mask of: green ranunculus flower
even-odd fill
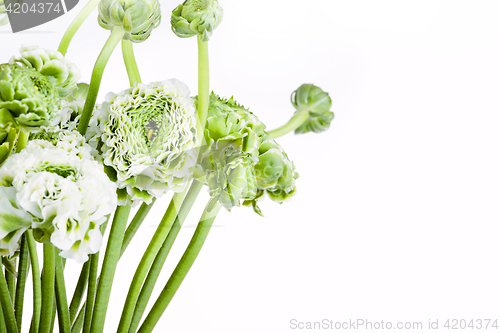
[[[212,159],[213,165],[206,177],[209,188],[209,193],[211,197],[218,200],[222,206],[229,210],[236,206],[240,206],[241,200],[254,199],[257,193],[257,185],[253,167],[254,161],[248,156],[235,149],[233,146],[228,146],[217,152],[217,156]]]
[[[14,120],[11,113],[6,109],[0,109],[0,165],[2,165],[13,150],[15,143],[19,130],[17,123]]]
[[[138,43],[146,40],[150,35],[153,29],[159,25],[161,20],[160,4],[158,0],[101,0],[99,3],[99,14],[98,19],[100,26],[110,31],[117,26],[123,28],[126,32],[123,39]]]
[[[221,22],[223,15],[223,10],[217,0],[187,0],[172,11],[171,22],[173,32],[178,36],[182,38],[192,37],[198,35],[200,40],[200,41],[207,42],[215,29]]]
[[[303,84],[291,95],[292,103],[296,109],[296,113],[303,111],[307,111],[310,117],[299,127],[295,130],[295,134],[311,132],[319,133],[328,129],[334,117],[334,113],[329,111],[332,105],[332,101],[328,94],[318,87],[311,84]]]
[[[38,130],[43,126],[50,126],[58,116],[61,103],[60,99],[55,88],[46,77],[34,69],[13,64],[0,64],[0,113],[3,119],[10,119],[6,112],[11,114],[12,117],[20,126],[32,131]]]
[[[44,49],[37,46],[23,46],[20,50],[20,56],[11,57],[10,63],[29,67],[34,69],[43,75],[47,77],[48,81],[55,87],[60,97],[65,97],[69,95],[77,89],[77,83],[80,78],[80,71],[75,65],[71,63],[58,51]]]
[[[78,89],[68,96],[61,101],[61,108],[59,116],[54,122],[57,126],[58,129],[69,130],[76,130],[80,119],[88,92],[89,88],[89,85],[85,83],[78,83]]]
[[[116,95],[108,95],[106,101],[94,115],[89,129],[90,143],[95,149],[95,154],[101,157],[108,173],[121,190],[120,203],[124,205],[127,201],[127,193],[133,202],[142,202],[150,203],[153,197],[158,197],[170,190],[181,192],[193,175],[190,168],[196,165],[196,153],[195,148],[199,146],[196,136],[196,120],[194,102],[186,85],[176,79],[149,84],[139,84]]]

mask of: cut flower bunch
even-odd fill
[[[90,0],[68,28],[57,51],[35,46],[23,46],[0,66],[0,252],[4,269],[0,269],[0,332],[52,333],[57,324],[60,333],[103,333],[116,267],[129,244],[158,198],[171,191],[173,196],[134,273],[123,308],[118,327],[105,329],[121,333],[152,332],[196,259],[221,208],[229,211],[236,207],[251,206],[255,213],[263,215],[258,203],[266,197],[278,204],[290,200],[296,192],[297,170],[276,139],[292,131],[297,134],[327,131],[333,118],[330,95],[315,85],[305,83],[292,93],[292,103],[296,110],[289,122],[270,132],[258,117],[234,99],[221,97],[209,89],[208,42],[223,19],[223,9],[217,0],[187,0],[172,11],[171,20],[172,31],[181,38],[195,37],[198,45],[198,96],[193,96],[186,84],[175,78],[143,84],[133,52],[133,43],[145,42],[161,20],[159,0]],[[95,63],[89,84],[80,81],[80,70],[65,56],[71,41],[91,12],[98,8],[98,24],[111,33]],[[152,293],[164,264],[186,218],[204,186],[210,197],[187,249],[157,299],[151,300]],[[108,93],[104,101],[98,103],[97,98],[107,62],[120,42],[131,87],[119,93]],[[81,273],[72,296],[66,290],[64,269],[67,259],[81,264]],[[24,311],[26,281],[31,277],[33,286],[32,313]],[[22,325],[23,315],[31,318],[29,328]],[[43,257],[39,260],[37,246],[43,247]],[[102,236],[107,232],[109,236],[105,245]],[[130,213],[133,206],[137,208],[134,216]],[[99,255],[103,261],[99,268]],[[153,306],[146,312],[148,303]]]

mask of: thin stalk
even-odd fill
[[[7,330],[4,317],[3,314],[2,308],[0,303],[0,333],[8,333]]]
[[[153,201],[149,204],[142,203],[140,207],[136,213],[134,217],[126,229],[122,245],[121,252],[120,256],[122,256],[129,244],[147,215],[153,206],[156,201],[156,198],[153,198]]]
[[[81,309],[83,310],[79,312],[71,328],[71,333],[78,333],[82,330],[84,322],[84,313],[83,308],[84,310],[85,306]]]
[[[133,87],[135,83],[141,83],[141,79],[134,53],[133,49],[133,45],[131,41],[127,40],[122,40],[122,52],[124,61],[129,78],[130,86]]]
[[[209,233],[217,214],[221,207],[219,203],[217,202],[212,210],[208,212],[208,204],[204,211],[193,236],[187,248],[178,264],[154,305],[141,326],[138,333],[150,333],[152,331],[174,296],[196,259]]]
[[[22,130],[20,130],[18,138],[17,137],[16,152],[18,153],[23,149],[26,147],[29,137],[29,132]]]
[[[59,328],[60,333],[71,333],[70,319],[67,298],[65,283],[64,275],[63,268],[64,270],[62,258],[56,254],[55,257],[55,291],[56,295],[57,309]]]
[[[308,119],[309,115],[308,111],[304,110],[297,113],[291,118],[289,122],[282,126],[274,130],[269,131],[268,133],[275,139],[284,135],[292,131],[293,131],[299,127]]]
[[[39,332],[39,325],[41,313],[41,303],[42,296],[39,264],[35,241],[33,237],[32,230],[27,230],[26,234],[26,240],[27,240],[30,259],[32,269],[33,289],[33,315],[31,325],[30,332]]]
[[[97,6],[100,0],[90,0],[75,18],[66,31],[63,37],[59,46],[58,51],[65,55],[67,51],[69,45],[72,39],[80,27],[83,23]]]
[[[111,55],[119,41],[121,40],[125,33],[125,32],[122,28],[117,26],[118,27],[114,27],[95,64],[92,74],[88,93],[77,130],[84,136],[86,132],[96,101],[105,67]]]
[[[156,231],[137,268],[131,283],[127,297],[124,306],[118,329],[118,332],[127,332],[130,326],[136,302],[139,296],[142,285],[153,262],[156,256],[167,236],[174,222],[177,215],[178,208],[181,204],[187,191],[187,187],[183,192],[174,194],[173,198],[168,207]]]
[[[42,279],[42,302],[40,323],[40,327],[38,333],[50,333],[52,318],[52,310],[54,302],[55,278],[55,249],[53,245],[49,243],[43,243],[43,262]]]
[[[0,302],[7,331],[7,332],[12,333],[17,333],[18,331],[15,317],[11,299],[5,277],[2,269],[0,269]]]
[[[129,332],[136,332],[153,290],[167,257],[180,230],[200,191],[203,187],[203,183],[194,180],[183,202],[176,219],[168,235],[156,257],[149,271],[146,279],[140,293],[134,312]]]
[[[114,276],[118,260],[119,260],[123,239],[128,218],[131,208],[129,204],[125,206],[119,206],[115,213],[104,258],[101,274],[98,285],[95,301],[95,306],[93,312],[90,332],[95,333],[102,333],[110,295]]]
[[[29,264],[29,253],[26,235],[23,235],[21,239],[19,260],[17,282],[16,287],[14,307],[18,331],[21,332],[22,318],[23,314],[24,296],[26,282]]]
[[[73,323],[76,317],[87,286],[87,282],[89,277],[90,265],[91,260],[87,260],[84,264],[77,283],[70,305],[69,309],[70,323]]]
[[[12,301],[13,302],[14,302],[15,292],[15,276],[10,272],[6,269],[5,270],[5,277],[8,288],[9,294]],[[14,268],[15,266],[15,261],[14,263]]]
[[[83,332],[86,333],[90,332],[92,318],[92,314],[94,303],[95,297],[95,293],[97,281],[98,269],[99,257],[99,253],[90,255],[90,266],[88,282],[88,287],[87,298],[86,302],[84,306],[85,310],[83,325]]]
[[[198,121],[197,126],[198,139],[200,143],[203,138],[203,129],[204,129],[208,113],[209,103],[209,93],[210,95],[209,86],[209,67],[208,46],[208,42],[203,42],[197,37],[198,43],[198,108],[197,117]]]

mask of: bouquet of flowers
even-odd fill
[[[223,18],[223,9],[217,0],[187,0],[172,11],[171,20],[172,31],[181,38],[195,37],[198,44],[198,96],[192,96],[188,87],[177,79],[142,84],[133,51],[133,43],[145,42],[161,21],[159,0],[90,0],[66,31],[57,51],[35,46],[24,46],[0,67],[0,249],[4,269],[0,269],[0,332],[21,332],[26,281],[31,274],[33,289],[33,302],[29,332],[53,333],[56,321],[60,332],[102,333],[117,263],[158,198],[172,190],[174,194],[134,274],[123,308],[117,333],[152,332],[196,259],[221,208],[228,210],[241,206],[251,206],[255,213],[263,215],[257,203],[266,196],[279,203],[289,200],[295,194],[298,175],[294,165],[276,139],[292,131],[297,134],[327,131],[333,118],[330,95],[312,84],[303,84],[290,97],[296,110],[289,123],[269,132],[259,118],[234,99],[219,96],[209,89],[208,42]],[[70,42],[82,23],[97,6],[99,11],[99,25],[111,32],[95,64],[89,85],[80,81],[80,70],[65,57]],[[184,222],[204,185],[210,196],[190,243],[161,293],[148,313],[146,309],[161,270]],[[96,103],[103,73],[109,58],[120,41],[131,87],[119,93],[109,93],[101,104]],[[81,264],[81,273],[71,300],[66,291],[64,268],[67,258]],[[43,246],[43,260],[38,259],[37,246]],[[103,244],[104,232],[109,232],[107,244]],[[130,216],[132,207],[138,207],[134,216]],[[104,261],[99,268],[99,255]]]

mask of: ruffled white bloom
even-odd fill
[[[44,49],[37,46],[22,46],[20,49],[20,56],[15,56],[10,59],[11,64],[17,63],[17,64],[33,68],[44,76],[46,76],[49,81],[57,90],[60,97],[64,97],[69,95],[77,89],[77,83],[80,78],[80,72],[78,68],[67,60],[61,52],[57,51]]]
[[[89,146],[84,142],[84,138],[76,132],[67,131],[51,135],[42,133],[36,135],[47,136],[47,140],[36,139],[29,142],[26,148],[17,154],[11,155],[0,170],[0,211],[4,213],[0,215],[0,248],[8,249],[10,253],[14,250],[21,234],[29,227],[33,228],[36,238],[40,241],[49,241],[61,250],[60,256],[82,262],[87,261],[89,253],[95,253],[100,249],[102,238],[99,227],[106,219],[106,215],[111,214],[116,206],[116,186],[105,174],[102,166],[92,159]],[[8,224],[14,215],[19,222]]]
[[[176,79],[163,82],[157,82],[147,85],[139,84],[116,95],[108,94],[106,100],[93,116],[88,138],[96,156],[101,158],[108,174],[117,184],[120,191],[119,204],[125,204],[131,200],[135,204],[141,202],[150,203],[153,197],[158,197],[170,190],[181,192],[193,175],[190,170],[196,163],[196,148],[198,144],[196,134],[196,122],[194,102],[186,85]]]

